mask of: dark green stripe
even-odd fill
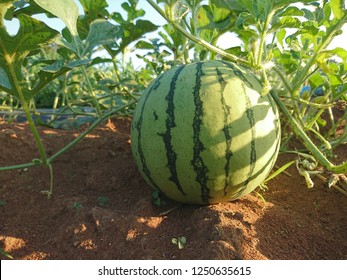
[[[244,191],[251,180],[255,168],[255,164],[257,159],[256,153],[256,149],[255,140],[256,136],[255,125],[255,121],[252,108],[250,99],[246,91],[247,91],[244,84],[242,84],[244,88],[243,87],[243,91],[246,101],[246,116],[248,120],[250,129],[251,131],[251,136],[250,149],[251,149],[250,153],[249,164],[250,168],[249,172],[247,176],[247,179],[244,184],[240,191],[240,193]]]
[[[246,102],[246,116],[248,120],[250,129],[251,131],[250,153],[249,164],[250,168],[249,172],[247,176],[247,179],[242,186],[241,190],[238,192],[240,193],[244,191],[247,187],[250,181],[252,180],[256,162],[257,158],[256,151],[255,139],[256,135],[255,126],[255,121],[252,108],[250,99],[246,92],[247,92],[245,84],[242,84],[243,88],[243,92],[245,96]],[[237,76],[245,83],[251,88],[253,88],[253,86],[251,82],[250,82],[239,68],[231,63],[224,61],[220,61],[225,65],[226,65],[231,68],[236,76]]]
[[[231,68],[236,76],[237,76],[245,82],[247,83],[250,88],[253,88],[253,85],[247,78],[239,68],[233,64],[226,61],[220,61],[224,64]]]
[[[268,166],[273,166],[277,158],[277,152],[279,149],[281,141],[280,140],[280,124],[278,123],[274,125],[277,126],[275,131],[276,135],[276,139],[273,141],[276,141],[276,147],[275,147],[273,156],[269,158],[269,159],[265,164],[262,169],[261,168],[258,172],[247,178],[246,185],[248,184],[259,176],[260,176],[260,174],[264,172],[264,170],[268,168]],[[241,183],[233,187],[237,188],[243,184]],[[273,107],[275,113],[277,109],[276,107]],[[274,105],[271,101],[269,102],[273,105]],[[278,118],[277,121],[279,121]],[[270,100],[270,95],[269,98]]]
[[[197,63],[195,84],[193,91],[193,95],[195,108],[195,112],[193,122],[193,143],[194,141],[193,150],[193,159],[191,162],[196,173],[196,181],[200,184],[201,188],[201,198],[203,203],[208,203],[210,198],[209,191],[207,184],[208,179],[207,172],[208,174],[208,169],[204,162],[201,154],[205,148],[203,144],[200,139],[200,133],[202,124],[203,110],[203,103],[201,99],[200,93],[201,83],[201,78],[204,74],[202,70],[203,63]]]
[[[253,176],[248,177],[246,181],[244,182],[242,182],[232,187],[236,189],[242,186],[242,187],[248,184],[255,179],[257,179],[264,171],[264,170],[268,168],[268,166],[269,166],[273,165],[276,158],[275,156],[271,157],[269,159],[261,169],[257,172],[253,174],[251,175]],[[281,141],[277,141],[277,142],[276,146],[275,151],[278,149],[280,142]],[[235,196],[239,196],[237,195],[242,192],[245,188],[244,188],[236,194],[235,195]]]
[[[186,195],[184,191],[178,178],[176,164],[177,154],[174,150],[172,143],[172,139],[171,130],[176,127],[175,118],[175,113],[174,98],[176,87],[176,83],[179,75],[185,66],[183,65],[176,70],[172,79],[171,79],[169,92],[166,97],[166,101],[168,102],[166,113],[167,113],[167,117],[165,122],[166,128],[165,133],[158,134],[163,137],[163,140],[165,144],[167,158],[168,164],[167,162],[167,167],[169,168],[171,175],[169,178],[169,180],[175,183],[179,191],[184,195]]]
[[[142,134],[141,129],[143,121],[143,117],[144,109],[148,100],[148,99],[152,92],[152,90],[157,90],[160,85],[160,81],[163,76],[164,75],[161,75],[155,80],[147,93],[147,94],[141,108],[140,115],[138,121],[133,123],[134,127],[137,129],[138,133],[138,140],[137,138],[138,146],[138,151],[142,166],[142,170],[145,175],[148,179],[151,185],[158,190],[164,193],[154,181],[151,176],[150,172],[148,168],[144,154],[142,147],[142,141],[141,143],[142,138]]]
[[[278,114],[278,110],[277,106],[272,97],[271,94],[268,94],[267,97],[269,101],[274,115],[278,117],[277,118],[273,121],[275,122],[274,124],[276,128],[276,139],[278,139],[279,138],[281,133],[280,128],[281,128],[280,123],[280,119],[279,121]]]
[[[230,161],[233,155],[232,150],[231,152],[232,137],[230,129],[230,124],[228,124],[228,117],[230,114],[230,108],[226,103],[226,101],[224,97],[224,91],[227,84],[222,75],[222,73],[217,67],[216,70],[217,74],[219,85],[220,83],[221,91],[221,102],[224,114],[224,126],[222,130],[224,134],[226,143],[226,149],[225,156],[226,160],[225,169],[225,181],[224,192],[224,196],[227,195],[227,187],[229,186],[230,182]]]

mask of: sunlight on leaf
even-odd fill
[[[9,80],[7,75],[5,71],[0,67],[0,87],[4,87],[8,89],[12,89],[12,87]]]
[[[77,26],[77,22],[79,14],[78,8],[74,0],[63,0],[59,1],[43,0],[34,0],[37,4],[49,12],[61,19],[65,24],[73,36],[78,36]]]
[[[116,26],[105,20],[95,20],[90,26],[90,30],[88,35],[86,39],[86,44],[84,52],[86,53],[90,51],[95,47],[101,45],[107,45],[116,42],[119,37],[118,35],[120,29]]]
[[[3,21],[6,13],[8,9],[12,4],[13,1],[11,0],[7,0],[9,1],[2,1],[0,4],[0,26],[3,26]]]
[[[42,22],[24,14],[20,14],[18,17],[20,24],[19,32],[14,36],[9,35],[6,30],[6,29],[0,26],[0,62],[1,66],[0,75],[0,85],[2,89],[12,95],[17,96],[17,92],[13,90],[16,87],[12,84],[14,80],[21,81],[23,80],[24,83],[25,78],[23,77],[22,66],[24,60],[31,52],[40,48],[41,46],[50,42],[57,36],[58,32],[52,29]],[[23,85],[23,91],[28,93],[28,88]],[[29,98],[28,94],[25,92],[25,98]]]
[[[344,0],[332,0],[330,1],[332,10],[334,15],[336,19],[341,19],[344,15]]]

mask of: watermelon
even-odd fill
[[[272,169],[277,157],[280,144],[280,125],[277,107],[269,95],[261,96],[262,86],[258,79],[250,70],[226,61],[218,60],[188,64],[174,67],[157,78],[151,84],[143,93],[136,107],[131,127],[131,149],[140,172],[149,185],[171,199],[184,203],[202,205],[226,202],[237,199],[253,191],[268,175]]]

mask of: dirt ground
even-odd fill
[[[294,166],[287,169],[291,176],[282,173],[268,184],[268,191],[257,190],[267,202],[264,202],[255,192],[231,203],[206,206],[183,206],[170,202],[164,207],[154,206],[151,202],[152,189],[142,179],[135,165],[130,149],[130,119],[115,119],[97,128],[78,144],[54,162],[54,193],[51,200],[41,193],[49,186],[49,170],[43,167],[0,172],[0,247],[17,259],[347,259],[347,197],[315,178],[315,187],[309,190]],[[0,121],[0,167],[29,162],[38,155],[32,136],[26,124],[6,124]],[[40,128],[40,133],[49,156],[55,153],[82,131],[69,131]],[[187,242],[183,250],[171,242],[173,237],[186,237]],[[276,165],[280,166],[295,157],[291,155],[280,155]],[[339,161],[346,160],[346,145],[338,148]],[[1,254],[0,259],[7,259]]]

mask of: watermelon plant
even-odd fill
[[[180,250],[184,248],[187,242],[187,241],[186,237],[182,236],[183,237],[176,237],[172,238],[171,242],[176,245],[177,245]]]
[[[144,20],[136,26],[133,22],[137,18],[143,16],[144,11],[136,8],[137,1],[131,1],[122,5],[128,13],[128,19],[122,19],[117,12],[111,14],[105,9],[108,5],[105,0],[97,1],[84,0],[80,2],[84,10],[84,15],[80,15],[78,8],[74,0],[51,1],[41,0],[18,1],[12,0],[1,1],[0,10],[0,90],[4,100],[1,109],[9,111],[10,115],[15,106],[24,113],[36,142],[39,153],[39,157],[28,163],[22,163],[11,166],[0,167],[0,171],[28,168],[33,166],[42,165],[48,168],[51,180],[49,190],[44,192],[50,197],[53,191],[53,171],[52,162],[80,141],[93,129],[102,122],[113,115],[128,114],[131,107],[138,101],[133,93],[142,89],[151,74],[143,71],[139,74],[130,73],[126,64],[119,65],[117,55],[122,54],[128,45],[146,33],[158,28],[149,21]],[[53,118],[57,118],[71,116],[75,119],[79,116],[85,117],[79,119],[82,123],[86,121],[94,121],[91,126],[73,141],[48,158],[36,125],[50,125],[54,127],[61,127],[60,123]],[[40,114],[36,109],[35,98],[49,87],[54,90],[58,88],[51,122],[45,123],[40,120]],[[66,27],[60,32],[51,28],[42,21],[38,20],[33,16],[44,13],[51,17],[56,17],[62,20]],[[5,19],[10,21],[16,18],[19,22],[19,29],[16,35],[10,35],[6,28]],[[94,55],[96,51],[101,47],[110,54],[110,58],[106,59]],[[108,77],[101,74],[102,66],[105,62],[113,66]],[[59,96],[62,96],[62,107],[56,111]],[[129,33],[132,28],[137,28],[137,32]],[[76,121],[67,127],[74,128]],[[138,84],[131,82],[136,78]],[[140,79],[143,75],[147,79]],[[87,106],[88,111],[84,110]]]
[[[28,163],[19,163],[13,166],[0,167],[0,171],[28,168],[39,165],[45,166],[49,170],[51,181],[48,195],[52,194],[54,160],[67,151],[98,125],[113,115],[133,115],[135,106],[141,96],[138,108],[153,118],[170,123],[167,130],[151,127],[155,138],[164,139],[164,133],[176,137],[176,117],[186,115],[187,121],[193,122],[190,113],[173,111],[175,117],[166,118],[162,108],[150,114],[147,110],[156,104],[148,96],[158,95],[165,83],[168,88],[177,68],[195,79],[188,81],[184,93],[195,83],[214,76],[217,87],[223,79],[227,85],[236,79],[269,106],[275,111],[274,101],[280,110],[283,131],[280,152],[290,152],[298,154],[296,165],[299,172],[311,186],[310,176],[318,173],[329,181],[331,185],[346,193],[347,188],[343,186],[343,174],[347,172],[347,163],[336,163],[334,159],[337,147],[346,142],[347,132],[338,130],[347,121],[346,107],[347,52],[342,46],[330,48],[330,44],[340,34],[347,19],[347,14],[343,0],[300,1],[290,0],[214,0],[146,0],[168,22],[160,27],[143,18],[145,12],[138,7],[139,0],[123,0],[118,11],[111,11],[107,1],[79,0],[80,10],[74,0],[49,1],[45,0],[2,0],[0,4],[0,108],[7,111],[11,118],[15,109],[23,113],[29,124],[40,155]],[[79,137],[51,156],[47,155],[37,129],[37,125],[46,125],[56,128],[75,128],[87,121],[93,122]],[[151,184],[146,167],[142,167],[142,160],[150,156],[141,152],[145,146],[140,141],[147,131],[143,132],[139,123],[147,123],[138,109],[134,118],[133,132],[134,152],[143,174]],[[178,181],[172,167],[181,157],[167,139],[161,147],[169,154],[170,164],[162,157],[163,174],[159,176],[161,180]],[[38,14],[46,14],[48,18],[59,18],[65,25],[64,30],[55,30],[39,19]],[[299,151],[289,149],[288,144],[294,135],[299,137],[306,146]],[[146,63],[143,68],[137,69],[126,57],[131,51]],[[47,121],[39,119],[44,113],[36,108],[49,102],[53,109]],[[18,34],[11,35],[6,28],[6,21],[19,21]],[[163,90],[160,107],[166,102],[177,102],[168,91]],[[232,127],[226,127],[218,137],[235,137]],[[197,76],[197,69],[209,65],[216,70]],[[207,120],[196,117],[198,127],[206,131]],[[225,175],[225,161],[219,165],[224,166],[220,181],[229,181],[230,174]],[[205,163],[205,151],[197,152],[196,160]],[[224,160],[236,150],[224,148]],[[198,147],[205,139],[196,138],[196,143],[190,143],[192,147]],[[269,155],[266,149],[256,152],[258,162],[260,154]],[[221,40],[229,40],[230,44],[220,48]],[[204,195],[203,204],[210,201],[210,195]],[[196,98],[203,100],[208,96],[201,93]],[[200,162],[195,170],[204,173]],[[144,36],[154,31],[158,32],[151,37]],[[213,110],[204,103],[203,110]],[[255,133],[250,141],[255,143],[257,138]],[[240,70],[247,79],[237,76]],[[216,170],[214,175],[209,174],[207,178],[216,178]],[[106,58],[99,55],[101,51],[107,54]],[[191,112],[194,106],[187,100]],[[251,158],[252,152],[247,153],[246,158]],[[230,147],[234,148],[235,141],[231,141]],[[240,43],[232,44],[236,37]],[[277,123],[272,131],[278,131]],[[177,79],[182,79],[182,75],[177,74]],[[201,194],[197,203],[202,203]],[[225,100],[231,97],[222,95]],[[247,124],[242,121],[244,130]],[[233,122],[227,118],[226,123]]]
[[[324,169],[329,170],[328,176],[334,173],[340,174],[340,184],[344,185],[343,174],[347,172],[347,162],[335,165],[330,161],[333,156],[333,150],[337,145],[346,141],[346,131],[341,135],[337,135],[333,132],[346,118],[346,112],[338,120],[334,116],[333,111],[344,110],[347,102],[345,82],[347,51],[340,47],[329,49],[330,42],[341,33],[341,29],[347,20],[347,14],[343,1],[338,0],[314,2],[310,1],[290,1],[286,0],[272,1],[263,0],[255,1],[208,1],[208,6],[205,1],[159,1],[147,0],[175,29],[195,43],[195,58],[214,59],[217,55],[222,58],[245,66],[260,77],[263,86],[262,95],[270,94],[281,110],[290,127],[289,139],[293,132],[300,138],[307,149],[301,156],[305,155],[306,161],[298,159],[297,163],[299,174],[303,175],[311,187],[310,174],[324,173]],[[222,49],[216,46],[216,40],[226,32],[231,32],[241,40],[242,44],[228,49]],[[331,129],[326,133],[321,132],[327,124],[322,118],[323,113],[328,113]],[[312,90],[303,96],[302,89],[307,83]],[[346,186],[335,188],[346,194]],[[321,92],[320,96],[313,94],[318,88]],[[302,6],[297,8],[296,3]],[[284,145],[281,150],[286,150]],[[307,164],[308,158],[311,162]]]

